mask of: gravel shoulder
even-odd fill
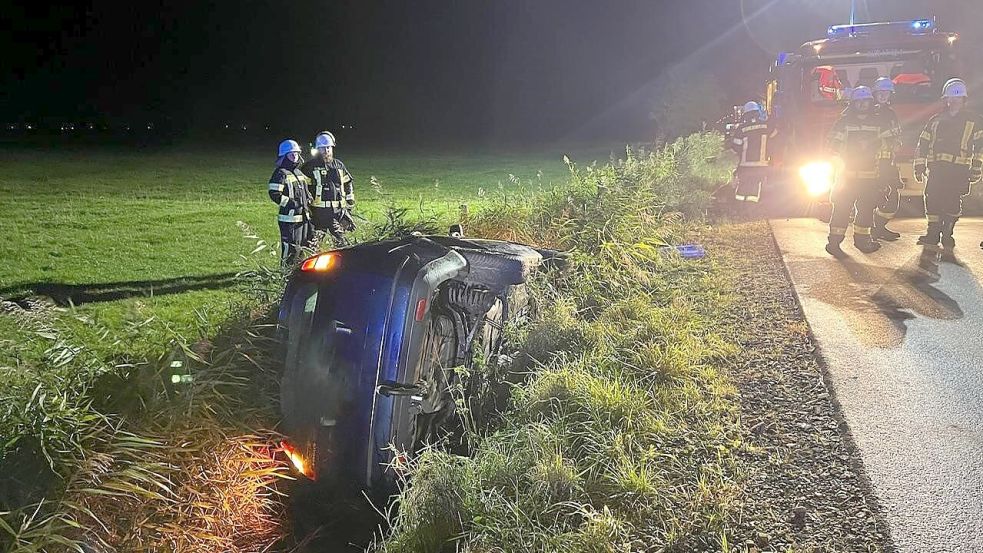
[[[728,310],[725,336],[742,348],[731,369],[733,382],[739,390],[746,449],[742,455],[746,480],[735,534],[743,538],[733,545],[739,550],[758,551],[845,552],[894,551],[888,525],[865,474],[859,453],[842,418],[824,367],[767,222],[751,222],[718,226],[705,237],[721,274],[729,278],[735,299]]]

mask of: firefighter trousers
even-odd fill
[[[831,194],[831,200],[833,207],[829,225],[831,238],[841,238],[845,236],[849,226],[851,217],[856,213],[853,223],[854,232],[855,236],[870,235],[875,208],[882,199],[882,180],[876,179],[847,178],[836,184]]]
[[[316,231],[327,232],[331,232],[332,224],[336,216],[334,207],[311,207],[312,216],[313,230]]]
[[[355,229],[354,223],[351,220],[351,216],[345,211],[337,211],[333,208],[329,207],[324,208],[316,207],[312,209],[313,232],[318,234],[318,236],[311,235],[312,240],[330,235],[336,246],[344,246],[349,243],[343,234]]]
[[[284,265],[292,265],[298,261],[301,253],[301,248],[308,245],[312,233],[309,222],[306,221],[298,223],[278,222],[281,241],[281,263]]]
[[[883,196],[875,209],[874,216],[882,225],[895,218],[900,208],[900,188],[901,184],[898,166],[891,164],[886,164],[880,168],[883,177],[882,192]]]
[[[760,201],[762,189],[767,183],[769,167],[739,166],[736,171],[735,198],[738,201],[756,203]]]
[[[968,195],[970,191],[970,166],[947,162],[936,162],[929,165],[929,172],[925,190],[925,210],[929,223],[938,222],[943,218],[958,218],[962,213],[962,197]]]

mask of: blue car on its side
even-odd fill
[[[369,243],[324,253],[306,260],[287,285],[278,317],[285,364],[281,381],[281,407],[285,440],[283,447],[299,472],[318,482],[377,490],[392,490],[398,478],[392,467],[445,435],[455,424],[455,393],[472,388],[455,368],[470,366],[477,355],[489,360],[501,353],[504,324],[524,315],[528,307],[525,283],[544,261],[542,252],[516,243],[445,236],[414,236]]]

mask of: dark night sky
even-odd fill
[[[847,21],[850,0],[500,0],[496,1],[372,0],[217,1],[51,2],[2,0],[0,6],[0,121],[99,119],[114,123],[148,121],[180,129],[215,128],[226,122],[276,126],[306,131],[354,122],[363,133],[405,140],[460,140],[479,144],[611,137],[630,138],[646,133],[653,86],[668,67],[679,62],[717,75],[735,103],[756,92],[775,53],[821,36],[828,24]],[[983,45],[983,14],[978,0],[866,0],[872,18],[893,19],[939,15],[946,28],[962,32],[968,44]]]

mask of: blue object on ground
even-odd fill
[[[703,247],[698,244],[684,244],[686,245],[670,246],[666,246],[659,249],[664,253],[667,253],[675,250],[679,255],[685,259],[702,259],[706,253]]]

